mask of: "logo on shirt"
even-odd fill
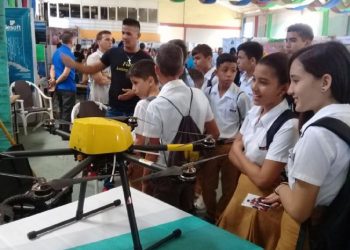
[[[131,68],[133,64],[128,61],[124,61],[121,66],[117,66],[116,69],[118,71],[128,72],[130,68]]]

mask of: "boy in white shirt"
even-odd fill
[[[257,42],[252,41],[248,41],[239,45],[237,49],[238,57],[237,61],[239,70],[241,71],[240,83],[239,85],[241,90],[244,91],[249,98],[252,105],[253,101],[253,94],[252,90],[253,76],[254,71],[258,61],[262,58],[263,54],[263,46]]]
[[[149,139],[149,144],[157,145],[158,144],[168,144],[173,141],[177,133],[183,115],[188,115],[190,110],[190,116],[196,124],[201,133],[211,134],[214,138],[218,137],[219,132],[217,127],[208,101],[202,91],[198,89],[188,87],[179,77],[183,72],[183,55],[180,48],[176,44],[168,43],[160,46],[156,60],[155,70],[162,88],[157,98],[151,102],[147,109],[146,116],[146,121],[152,121],[152,123],[146,123],[143,135]],[[153,189],[151,193],[154,197],[185,211],[192,212],[193,208],[194,189],[194,184],[189,182],[184,182],[175,177],[162,177],[164,178],[155,179],[151,182],[143,182],[142,190],[148,192],[151,184],[153,184]],[[156,155],[146,155],[146,160],[157,161],[164,165],[168,156],[167,152],[161,152],[159,159]]]
[[[237,58],[227,53],[223,53],[217,59],[216,68],[217,70],[218,84],[211,87],[207,88],[205,92],[209,100],[217,124],[220,132],[219,142],[215,150],[210,152],[210,156],[225,154],[229,152],[233,139],[238,132],[241,125],[250,107],[250,101],[246,95],[233,81],[237,72]],[[207,219],[212,222],[216,221],[224,210],[231,198],[236,187],[240,172],[232,164],[227,157],[211,161],[203,165],[199,172],[199,178],[202,190],[203,199],[206,206],[207,215]],[[221,175],[222,195],[218,202],[216,202],[216,190],[218,187],[220,171]]]
[[[146,119],[145,117],[147,108],[150,102],[158,95],[159,91],[158,79],[155,73],[155,64],[152,60],[146,59],[142,59],[134,64],[130,70],[129,69],[128,75],[132,83],[132,89],[135,94],[141,99],[137,104],[133,116],[138,118],[137,122],[138,126],[134,130],[135,138],[134,145],[144,145],[146,140],[143,134]],[[128,170],[128,176],[130,180],[139,178],[143,176],[143,167],[135,164],[130,164]],[[142,184],[139,182],[134,183],[130,182],[131,186],[141,191],[142,189]]]
[[[204,82],[202,86],[202,90],[204,91],[207,87],[214,86],[217,82],[217,78],[215,74],[215,66],[212,66],[212,59],[213,55],[212,50],[207,44],[198,44],[192,51],[192,55],[194,60],[195,66],[196,69],[203,73],[204,77]]]

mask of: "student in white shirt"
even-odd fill
[[[153,60],[147,59],[142,59],[134,64],[128,72],[128,76],[132,83],[132,89],[137,96],[141,99],[136,105],[135,110],[133,116],[139,119],[137,121],[138,126],[134,130],[135,138],[134,145],[144,145],[146,141],[143,135],[144,128],[146,121],[146,111],[149,104],[159,93],[159,86],[157,77],[155,73],[155,64]],[[128,174],[129,180],[137,179],[143,176],[144,167],[136,164],[129,164],[128,169]],[[142,186],[140,182],[130,182],[131,186],[141,191],[142,190]]]
[[[274,249],[279,238],[280,222],[283,210],[279,209],[267,211],[260,211],[256,209],[245,207],[241,205],[248,193],[263,196],[269,195],[279,182],[281,173],[288,159],[288,150],[293,147],[298,138],[297,123],[297,119],[293,119],[287,120],[275,134],[273,140],[268,149],[266,147],[266,133],[273,123],[285,110],[289,109],[288,103],[285,98],[289,86],[288,67],[288,59],[286,55],[282,53],[273,53],[260,60],[254,71],[254,80],[252,85],[254,106],[248,113],[244,121],[241,129],[232,146],[229,157],[233,163],[241,172],[236,190],[231,200],[219,221],[219,226],[268,250]]]
[[[244,92],[240,90],[233,81],[237,71],[237,58],[227,53],[224,53],[218,56],[216,66],[217,70],[218,84],[207,88],[205,91],[214,114],[214,116],[220,132],[220,142],[213,151],[210,151],[208,157],[223,154],[228,154],[234,137],[238,133],[246,114],[250,108],[250,102]],[[232,196],[236,187],[240,172],[230,162],[228,156],[205,163],[199,170],[199,178],[201,186],[203,198],[206,207],[207,219],[213,222],[217,220],[226,207]],[[221,174],[221,185],[222,195],[217,203],[216,192],[218,185],[220,172]]]
[[[240,44],[237,49],[238,60],[237,61],[240,72],[241,72],[240,83],[239,85],[241,90],[244,91],[249,98],[253,105],[253,94],[252,90],[253,76],[254,71],[258,61],[262,58],[263,54],[263,49],[262,45],[257,42],[250,41]]]
[[[287,56],[291,56],[299,50],[306,47],[311,45],[314,37],[313,31],[311,27],[309,25],[301,23],[291,25],[287,28],[287,32],[285,42],[285,52],[289,55]]]
[[[332,117],[340,120],[350,126],[350,55],[345,46],[337,42],[329,42],[311,46],[301,50],[292,56],[290,70],[291,84],[288,91],[294,98],[296,112],[312,111],[316,114],[301,127],[301,136],[291,153],[288,163],[288,183],[283,183],[275,189],[275,193],[266,198],[265,202],[271,203],[275,206],[282,204],[285,210],[282,221],[281,230],[281,238],[278,245],[278,249],[295,249],[301,223],[305,221],[316,212],[318,206],[328,206],[334,199],[345,181],[346,175],[349,170],[350,152],[349,146],[335,134],[325,128],[313,126],[307,128],[310,124],[324,117]]]
[[[162,88],[157,98],[150,103],[147,109],[145,121],[151,121],[151,123],[146,123],[144,127],[144,131],[143,135],[149,139],[149,144],[168,144],[172,142],[178,130],[182,117],[180,113],[175,108],[167,99],[169,99],[179,110],[182,114],[187,115],[189,111],[191,95],[193,93],[192,105],[189,113],[199,129],[202,133],[211,134],[216,139],[219,133],[209,103],[207,99],[201,90],[194,88],[189,88],[179,77],[183,71],[183,56],[180,47],[172,43],[168,43],[160,46],[156,60],[156,65],[155,69],[160,83],[162,84]],[[185,182],[173,177],[164,177],[152,181],[152,183],[148,182],[143,183],[143,191],[148,192],[151,184],[153,184],[153,188],[152,192],[153,196],[185,211],[193,212],[194,184]],[[146,159],[153,161],[157,161],[165,165],[168,154],[161,152],[159,158],[155,155],[146,155]]]
[[[193,48],[192,53],[195,65],[195,68],[203,73],[204,77],[204,82],[202,86],[202,89],[204,92],[207,87],[213,86],[218,83],[217,82],[218,80],[215,73],[215,66],[212,66],[212,61],[213,53],[211,48],[206,44],[200,44]]]

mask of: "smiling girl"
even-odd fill
[[[294,99],[296,111],[300,112],[313,111],[314,115],[301,127],[301,136],[291,153],[288,163],[288,183],[284,183],[275,188],[275,193],[263,200],[276,206],[282,204],[285,210],[282,221],[281,236],[277,249],[295,249],[301,223],[317,213],[321,212],[320,207],[327,206],[334,200],[345,181],[348,170],[350,158],[350,148],[345,142],[332,132],[324,128],[309,125],[324,117],[330,117],[338,119],[350,126],[350,54],[342,43],[330,42],[315,45],[300,51],[291,58],[290,67],[290,76],[291,82],[288,92]]]
[[[287,100],[285,98],[289,86],[288,67],[288,59],[286,55],[282,53],[273,53],[261,59],[255,68],[252,87],[254,105],[245,119],[241,129],[231,148],[229,155],[230,160],[242,172],[235,192],[230,202],[219,221],[219,226],[237,235],[261,246],[266,249],[274,249],[279,238],[280,221],[282,214],[282,209],[276,209],[265,211],[260,211],[256,209],[244,207],[241,204],[248,193],[263,196],[270,194],[280,181],[280,175],[288,159],[288,150],[293,147],[298,138],[297,123],[296,119],[287,120],[276,133],[271,144],[267,150],[266,136],[267,131],[278,117],[289,108]]]

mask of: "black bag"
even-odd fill
[[[266,146],[264,149],[268,150],[270,145],[272,142],[275,135],[279,130],[285,122],[293,118],[296,118],[296,116],[294,112],[289,109],[287,109],[281,114],[279,116],[273,123],[268,130],[266,136]]]
[[[18,194],[22,194],[30,190],[33,184],[33,180],[24,179],[16,178],[5,176],[0,176],[0,202],[4,201],[7,198]],[[17,158],[13,159],[0,160],[0,172],[24,175],[33,176],[33,173],[27,158]],[[18,145],[14,145],[10,147],[8,151],[20,151],[24,150],[24,146],[20,144]]]
[[[182,117],[177,133],[175,137],[172,142],[172,144],[182,144],[191,143],[199,140],[204,138],[204,136],[201,132],[196,124],[192,118],[190,114],[193,97],[193,92],[191,88],[189,88],[191,92],[191,96],[188,115],[183,115],[173,102],[167,98],[160,96],[165,99],[179,112]],[[168,166],[180,166],[185,163],[187,163],[187,160],[183,151],[171,151],[168,158],[167,163]]]
[[[316,229],[311,227],[311,222],[308,220],[302,224],[297,245],[297,249],[303,249],[304,241],[306,235],[306,231],[311,229],[316,235],[310,239],[310,249],[325,250],[346,249],[350,249],[349,224],[350,226],[350,201],[349,197],[350,193],[350,162],[348,172],[348,173],[344,184],[335,198],[327,208],[321,217],[320,224]],[[350,127],[343,122],[334,118],[327,117],[319,119],[308,126],[316,126],[325,128],[337,135],[350,146]]]

